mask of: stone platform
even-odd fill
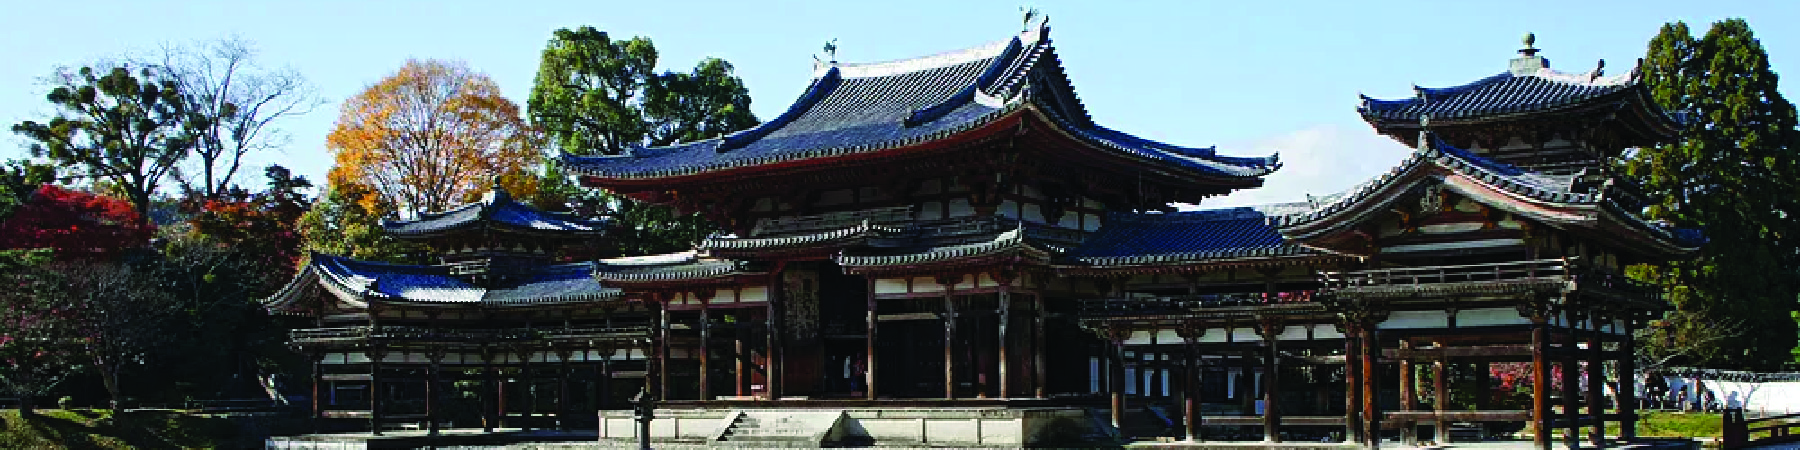
[[[595,431],[576,431],[566,432],[545,430],[523,431],[519,429],[497,429],[492,432],[485,432],[480,428],[468,429],[442,429],[436,437],[425,431],[413,430],[385,431],[379,436],[367,432],[325,433],[294,436],[274,436],[265,440],[265,449],[343,450],[440,448],[449,447],[500,447],[522,444],[563,443],[584,443],[592,446],[596,439]]]
[[[702,402],[676,402],[657,409],[650,433],[652,442],[728,447],[761,447],[812,448],[831,446],[929,447],[992,447],[1118,445],[1117,433],[1086,408],[1047,400],[895,401],[825,400],[787,400],[773,401],[735,400]],[[631,411],[601,411],[599,437],[602,443],[636,442],[638,428]]]

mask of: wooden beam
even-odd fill
[[[1398,411],[1385,413],[1384,420],[1393,423],[1411,423],[1445,421],[1472,422],[1496,422],[1529,420],[1532,415],[1530,411],[1524,410],[1457,411]]]
[[[1416,348],[1387,349],[1383,351],[1383,358],[1392,360],[1405,359],[1417,361],[1436,361],[1451,358],[1470,358],[1510,356],[1528,356],[1532,354],[1530,345],[1489,345],[1485,346],[1471,346]]]

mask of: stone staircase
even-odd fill
[[[816,448],[835,443],[844,437],[840,426],[845,420],[845,414],[842,410],[826,411],[748,411],[738,410],[728,414],[709,440],[715,444],[727,446],[794,448]]]

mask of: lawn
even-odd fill
[[[111,411],[82,409],[67,410],[43,409],[28,417],[22,417],[17,409],[0,410],[0,421],[5,421],[5,431],[0,436],[0,448],[74,448],[121,449],[144,448],[213,448],[233,446],[239,430],[229,419],[199,417],[171,411],[134,411],[123,414],[115,421],[104,420],[112,416]]]
[[[1717,438],[1722,436],[1722,414],[1713,413],[1653,412],[1641,413],[1637,428],[1637,435],[1645,437],[1706,437]],[[1616,423],[1610,422],[1606,424],[1608,435],[1617,435],[1618,428]]]

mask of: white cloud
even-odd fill
[[[1351,128],[1338,124],[1321,124],[1240,145],[1220,145],[1220,154],[1239,156],[1259,156],[1279,152],[1283,167],[1265,178],[1264,187],[1242,191],[1223,197],[1212,199],[1198,206],[1183,205],[1182,209],[1207,209],[1305,201],[1308,195],[1319,196],[1341,192],[1372,178],[1400,163],[1413,150],[1366,127]]]

